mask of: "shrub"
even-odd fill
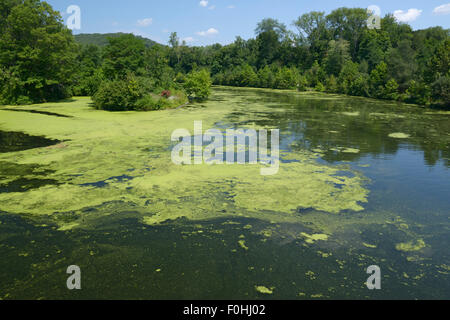
[[[431,90],[428,86],[423,83],[412,80],[410,83],[409,87],[406,92],[409,96],[407,102],[414,103],[422,105],[427,105],[430,103],[431,97]]]
[[[325,90],[325,89],[324,85],[320,82],[319,81],[315,87],[315,91],[322,92]]]
[[[186,76],[186,80],[184,84],[184,87],[188,96],[201,100],[204,100],[208,98],[211,92],[211,88],[212,82],[211,83],[210,73],[204,69],[199,71],[193,71]]]
[[[395,79],[390,79],[386,85],[385,93],[385,97],[388,99],[394,100],[398,100],[399,96],[398,92],[398,88],[399,86]]]
[[[450,106],[450,78],[446,76],[440,76],[432,85],[432,95],[434,100],[438,102],[442,103],[447,106]]]
[[[142,97],[142,93],[139,87],[137,80],[131,76],[124,80],[104,81],[92,98],[96,107],[100,109],[112,111],[119,111],[132,110],[138,100]]]
[[[337,93],[338,91],[338,84],[334,75],[331,75],[331,76],[327,78],[325,86],[326,88],[326,92],[331,93]]]
[[[302,75],[298,77],[297,90],[300,91],[306,91],[306,87],[308,86],[308,81],[305,76]]]
[[[159,103],[159,99],[155,99],[149,94],[150,95],[146,95],[138,100],[133,108],[138,111],[147,111],[160,110],[161,108],[161,104]]]

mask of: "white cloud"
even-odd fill
[[[448,3],[443,5],[442,5],[435,8],[433,11],[434,14],[443,15],[445,15],[450,14],[450,3]]]
[[[416,20],[421,14],[423,10],[412,8],[413,9],[408,9],[408,11],[398,10],[394,11],[394,17],[400,22],[411,22]]]
[[[138,20],[137,22],[138,26],[142,27],[146,27],[152,24],[153,21],[152,18],[144,18],[146,19]]]
[[[195,41],[196,40],[192,37],[188,37],[181,39],[187,43],[191,43]]]
[[[219,32],[218,30],[214,28],[211,28],[206,31],[203,31],[197,32],[197,35],[202,36],[210,36],[218,34]]]
[[[208,2],[210,1],[205,0],[201,0],[199,3],[199,5],[203,7],[207,7],[208,6]]]

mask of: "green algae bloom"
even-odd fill
[[[318,241],[327,241],[329,237],[328,235],[324,234],[314,234],[310,235],[306,233],[301,233],[301,236],[307,239],[305,241],[310,244],[313,244]]]
[[[255,286],[256,291],[258,291],[258,292],[263,294],[272,295],[273,293],[274,288],[270,288],[270,289],[264,286]]]
[[[248,250],[250,249],[246,246],[246,244],[245,240],[239,240],[238,243],[240,246],[242,248],[247,251]]]
[[[171,162],[170,137],[174,129],[185,128],[192,131],[195,120],[203,120],[204,129],[213,128],[215,123],[244,108],[239,99],[230,94],[222,93],[229,101],[229,108],[224,108],[221,102],[212,101],[205,103],[206,109],[190,108],[145,113],[129,112],[112,113],[91,109],[89,98],[77,98],[72,102],[33,105],[29,109],[56,112],[69,117],[63,118],[34,113],[21,113],[19,122],[17,112],[0,110],[2,126],[9,130],[20,131],[65,141],[63,148],[40,148],[13,153],[18,166],[36,165],[50,171],[48,178],[58,182],[53,185],[47,185],[24,192],[0,194],[2,209],[11,213],[40,217],[46,217],[56,223],[61,231],[88,227],[104,216],[111,216],[120,212],[133,211],[145,224],[152,225],[185,217],[192,220],[202,220],[233,215],[238,211],[240,216],[273,221],[296,221],[296,209],[308,208],[331,213],[338,213],[345,210],[362,211],[368,195],[365,185],[366,179],[356,172],[352,177],[338,175],[339,168],[316,163],[316,153],[305,151],[288,155],[297,161],[283,164],[278,174],[268,177],[259,175],[260,165],[213,165],[177,166]],[[265,110],[275,112],[268,106],[255,103],[253,107],[261,113]],[[0,162],[10,160],[11,154],[0,154]]]
[[[389,137],[397,139],[406,139],[410,137],[410,135],[403,133],[392,133],[388,135],[390,136]]]
[[[408,252],[420,251],[422,249],[426,247],[426,246],[425,242],[421,239],[416,240],[418,241],[411,241],[404,243],[400,243],[396,245],[396,249],[399,251]]]

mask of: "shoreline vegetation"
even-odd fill
[[[271,18],[263,19],[255,28],[255,38],[245,40],[239,37],[229,45],[216,44],[203,47],[190,47],[180,40],[176,32],[171,34],[168,46],[130,34],[85,34],[74,36],[64,24],[60,14],[47,3],[39,0],[22,1],[12,0],[5,4],[0,16],[0,105],[24,105],[61,100],[74,96],[92,96],[96,108],[112,111],[132,110],[147,111],[175,108],[191,100],[207,100],[212,85],[313,91],[364,97],[422,105],[431,108],[450,109],[450,31],[439,26],[415,31],[407,24],[398,22],[389,14],[382,18],[380,29],[367,28],[368,13],[364,8],[339,8],[328,14],[315,11],[301,15],[292,25],[298,30],[294,33],[283,23]],[[24,36],[14,37],[18,31]]]

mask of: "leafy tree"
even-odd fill
[[[118,111],[133,110],[136,103],[143,95],[137,80],[134,76],[128,75],[126,78],[122,79],[109,80],[102,82],[97,92],[92,97],[95,106],[100,109],[111,111]]]
[[[361,62],[366,61],[368,65],[367,71],[370,71],[383,61],[384,61],[385,55],[387,51],[390,47],[390,42],[389,35],[383,30],[373,30],[365,29],[362,34],[358,54],[358,60]]]
[[[186,80],[184,84],[184,88],[186,92],[189,97],[193,97],[200,100],[203,100],[208,98],[211,92],[211,82],[210,73],[205,69],[198,71],[193,71],[186,76]]]
[[[334,39],[343,39],[349,41],[350,53],[353,60],[356,60],[362,35],[366,27],[369,16],[366,9],[358,8],[340,8],[331,12],[326,18],[330,29]]]
[[[411,48],[411,40],[401,40],[396,48],[392,48],[387,54],[387,63],[390,77],[395,79],[399,85],[400,90],[404,92],[408,87],[410,79],[414,79],[418,69],[417,63],[415,59],[416,55],[415,51]]]
[[[351,61],[348,61],[343,67],[338,79],[339,86],[339,90],[341,93],[350,94],[351,90],[351,87],[353,83],[359,74],[358,68],[357,64]]]
[[[61,16],[46,3],[35,0],[14,1],[10,0],[0,2],[0,74],[0,102],[12,104],[24,102],[40,102],[64,98],[70,95],[69,88],[75,67],[75,57],[77,46],[70,31],[64,26]]]
[[[119,37],[113,38],[109,38],[109,43],[104,50],[103,70],[106,78],[110,80],[119,79],[124,79],[130,71],[138,75],[145,75],[145,57],[144,59],[146,48],[144,42],[140,39],[131,34],[124,34]]]
[[[430,103],[431,95],[431,91],[430,87],[423,83],[413,80],[410,83],[409,87],[407,90],[407,94],[409,95],[408,102],[414,103],[422,105],[427,105]]]
[[[102,61],[101,55],[101,51],[100,47],[93,45],[86,45],[81,47],[77,56],[77,63],[78,61],[77,71],[74,77],[74,81],[72,89],[74,94],[77,95],[91,96],[96,92],[99,86],[103,79],[103,74],[100,68]]]
[[[334,40],[330,41],[328,50],[327,55],[325,59],[325,69],[327,73],[335,76],[339,75],[344,65],[349,61],[351,61],[349,50],[349,42],[345,40],[341,40],[336,41]]]
[[[450,108],[450,77],[448,76],[440,76],[432,85],[432,96],[435,101],[442,104],[448,108],[449,106]]]
[[[380,98],[381,99],[385,99],[386,97],[386,85],[388,81],[388,68],[386,63],[382,62],[373,70],[372,71],[370,75],[370,93],[372,97]]]
[[[260,35],[267,32],[273,32],[277,35],[278,39],[278,40],[282,40],[287,34],[287,29],[285,24],[279,22],[278,20],[270,18],[266,18],[259,22],[255,30],[256,35]]]
[[[339,90],[337,80],[335,76],[334,75],[330,75],[326,80],[325,87],[325,91],[329,93],[337,93]]]

